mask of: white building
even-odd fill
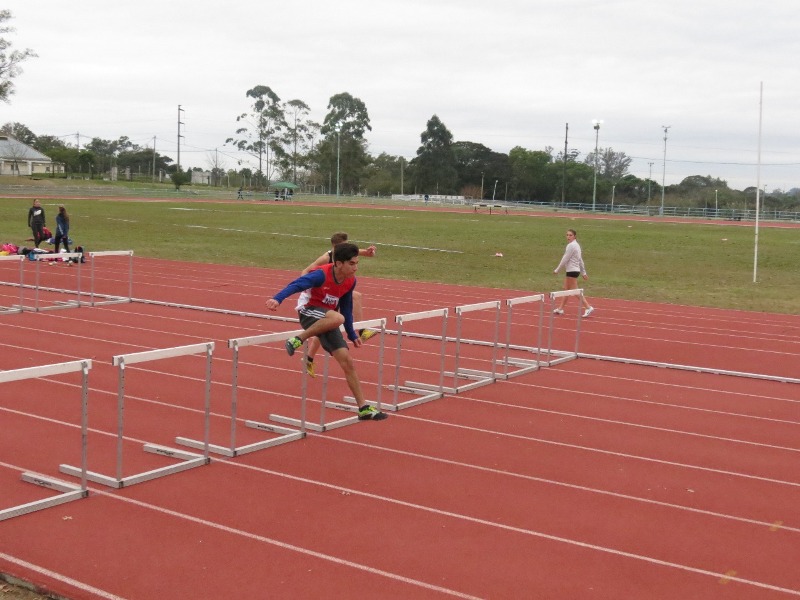
[[[54,172],[60,173],[64,170],[61,164],[55,163],[49,157],[8,135],[0,135],[0,175],[28,176],[38,174],[50,174]]]

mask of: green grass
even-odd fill
[[[191,261],[256,266],[298,271],[328,248],[331,232],[345,230],[356,243],[378,245],[378,258],[362,260],[360,276],[429,281],[542,292],[561,288],[563,277],[551,274],[564,252],[566,228],[577,229],[590,276],[585,288],[590,296],[796,314],[800,313],[800,269],[796,268],[800,250],[800,229],[760,227],[758,283],[753,284],[754,229],[732,225],[676,224],[557,216],[547,212],[523,216],[459,213],[374,206],[256,202],[242,204],[188,200],[148,201],[65,198],[71,216],[73,240],[91,250],[134,250],[137,255]],[[25,224],[30,199],[0,198],[0,215],[3,225],[0,241],[20,243],[31,235]],[[57,200],[43,199],[50,228],[54,228]]]

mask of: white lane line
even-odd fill
[[[126,600],[124,598],[79,581],[51,570],[28,562],[0,551],[0,559],[56,580],[67,584],[79,590],[90,593],[101,598],[108,600]]]

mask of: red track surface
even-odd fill
[[[0,522],[0,570],[72,599],[251,598],[788,598],[800,595],[800,384],[582,358],[393,413],[388,421],[350,426],[234,458],[213,458],[209,465],[117,490],[91,483],[89,498]],[[1,315],[0,330],[4,370],[91,358],[89,405],[89,470],[113,476],[116,463],[118,369],[111,364],[111,356],[214,341],[211,442],[225,446],[230,440],[232,356],[227,339],[297,329],[296,323],[138,303]],[[581,323],[579,342],[582,353],[791,378],[800,378],[800,317],[595,299],[596,314]],[[57,465],[80,463],[80,379],[75,375],[0,384],[0,509],[47,497],[50,492],[19,480],[27,469],[69,481]],[[124,472],[125,477],[175,462],[141,450],[145,441],[175,447],[175,436],[203,439],[204,357],[192,356],[126,366]],[[135,259],[133,296],[262,314],[264,297],[294,276],[287,272]],[[298,416],[301,383],[297,359],[287,357],[280,344],[242,348],[238,385],[238,418],[265,421],[270,413]],[[363,279],[358,283],[367,300],[367,318],[387,317],[393,329],[395,315],[449,307],[448,334],[456,333],[452,307],[527,296],[530,292]],[[401,378],[437,384],[440,341],[414,337],[402,342]],[[97,264],[96,293],[126,295],[127,258]],[[376,338],[354,352],[368,397],[377,395],[379,348]],[[536,311],[524,304],[515,310],[513,344],[534,345]],[[493,311],[465,313],[463,338],[492,339]],[[492,355],[486,346],[461,345],[460,367],[490,370]],[[575,318],[556,318],[551,347],[567,351],[575,348]],[[42,286],[68,286],[78,271],[62,266],[42,267]],[[392,383],[396,355],[395,336],[385,337],[383,385]],[[322,384],[320,376],[309,383],[308,418],[318,419]],[[326,398],[338,401],[348,392],[337,369],[331,369]],[[410,323],[406,331],[441,334],[441,319]],[[260,441],[268,435],[242,426],[237,429],[237,445]],[[0,287],[2,305],[18,303],[19,291]],[[445,369],[454,368],[453,344],[449,344]],[[46,306],[60,299],[50,292],[39,299]],[[392,393],[383,388],[382,402],[392,402]],[[279,314],[293,317],[289,301]]]

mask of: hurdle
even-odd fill
[[[453,387],[447,389],[455,393],[459,393],[494,383],[497,378],[497,354],[499,342],[500,318],[501,301],[491,301],[477,304],[459,306],[455,307],[456,319],[456,329],[454,367],[453,372],[445,372],[445,376],[453,376]],[[491,372],[460,368],[462,336],[462,323],[464,314],[477,311],[485,311],[494,309],[494,330],[493,339],[488,341],[491,348]],[[458,378],[472,380],[471,383],[459,385]],[[477,343],[467,339],[466,343]]]
[[[396,334],[397,338],[394,382],[391,388],[393,392],[393,399],[388,408],[393,411],[398,411],[413,406],[441,398],[445,393],[446,389],[444,385],[446,346],[448,340],[447,333],[448,308],[398,315],[394,318],[397,325]],[[432,385],[420,382],[407,381],[400,385],[400,373],[402,365],[402,348],[403,336],[412,337],[404,329],[405,323],[434,318],[442,318],[442,326],[440,356],[440,361],[438,373],[438,385]],[[418,397],[401,402],[399,400],[399,392],[409,393]],[[413,337],[421,337],[429,339],[438,339],[438,336],[419,334],[413,334]]]
[[[267,423],[249,420],[245,420],[245,426],[277,435],[277,437],[237,447],[238,392],[239,384],[239,365],[241,348],[258,345],[270,344],[278,342],[282,344],[289,338],[299,334],[300,330],[295,331],[228,339],[228,348],[233,349],[232,368],[230,443],[227,447],[214,444],[208,444],[209,451],[229,457],[233,457],[253,452],[304,438],[306,434],[306,426],[305,415],[307,386],[305,368],[301,386],[301,418],[298,423],[299,430],[280,427]],[[196,448],[204,448],[205,444],[195,440],[179,437],[175,443]]]
[[[548,367],[573,360],[578,358],[580,331],[582,316],[581,310],[583,295],[583,288],[578,288],[573,290],[567,290],[552,292],[549,294],[550,302],[550,308],[553,309],[555,300],[559,298],[566,297],[577,296],[579,300],[578,305],[578,311],[577,324],[575,332],[575,348],[573,352],[565,351],[554,351],[552,347],[552,342],[555,316],[551,309],[548,330],[548,359],[546,363]],[[550,357],[555,356],[553,355],[559,356],[554,360]]]
[[[87,482],[87,447],[88,425],[88,373],[92,365],[91,360],[84,360],[4,371],[0,371],[0,383],[78,372],[82,372],[81,429],[81,467],[77,471],[80,478],[80,485],[76,485],[44,475],[26,471],[21,474],[22,481],[60,492],[59,495],[0,510],[0,521],[23,515],[83,498],[88,497]]]
[[[87,253],[90,260],[90,284],[89,305],[93,307],[95,306],[111,304],[128,303],[132,302],[133,294],[133,250],[124,250],[122,251],[94,251]],[[128,296],[101,295],[95,293],[95,258],[106,257],[111,256],[128,256]],[[106,298],[102,301],[95,301],[96,296]]]
[[[33,308],[23,307],[24,309],[38,312],[42,311],[74,307],[80,307],[81,287],[81,265],[80,260],[82,253],[71,252],[55,254],[49,253],[29,254],[29,260],[32,255],[36,268],[34,294],[34,304]],[[42,287],[40,283],[40,267],[43,261],[54,261],[56,258],[68,261],[77,260],[77,272],[75,296],[75,300],[63,301],[58,301],[51,305],[45,306],[40,306],[40,291],[67,293],[73,293],[70,290],[46,287]]]
[[[89,471],[85,476],[91,481],[117,489],[208,464],[209,462],[209,442],[211,371],[212,355],[214,347],[213,341],[185,346],[146,351],[124,355],[116,355],[112,357],[112,365],[118,367],[117,441],[116,464],[116,476],[112,477]],[[204,432],[203,455],[192,453],[154,444],[145,443],[143,449],[147,452],[181,460],[184,462],[125,477],[123,475],[124,407],[126,366],[139,363],[184,356],[204,354],[206,358]],[[77,468],[67,465],[60,465],[61,472],[72,475],[77,474]]]
[[[325,419],[325,409],[330,408],[350,412],[358,412],[357,400],[351,396],[344,396],[343,402],[332,402],[327,400],[327,390],[328,368],[330,357],[325,352],[322,392],[322,402],[320,422],[317,431],[324,431],[352,424],[359,422],[357,417],[350,417],[327,423]],[[382,400],[385,344],[386,326],[386,318],[369,321],[357,322],[353,324],[354,329],[375,329],[379,330],[377,387],[376,388],[376,400],[367,400],[366,403],[376,407],[380,411],[383,405]]]
[[[19,286],[19,304],[6,307],[7,306],[0,307],[0,312],[5,313],[13,313],[22,312],[24,303],[23,294],[24,289],[23,285],[24,281],[23,264],[25,257],[21,255],[5,255],[0,257],[0,262],[13,262],[15,261],[19,263],[19,283],[4,282],[0,282],[0,285],[13,286]]]
[[[505,353],[503,361],[504,369],[500,378],[506,379],[532,372],[539,369],[542,364],[541,356],[543,328],[544,294],[538,294],[529,296],[507,299],[506,304],[507,308]],[[536,346],[521,346],[512,344],[513,307],[522,304],[538,304],[539,308],[538,322],[536,326],[537,337]],[[511,349],[537,353],[535,360],[516,358],[509,357]],[[509,367],[517,367],[513,370],[509,370]]]

